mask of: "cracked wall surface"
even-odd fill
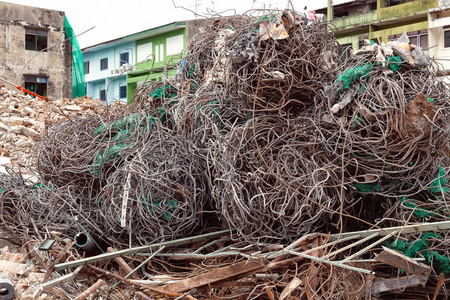
[[[72,97],[72,47],[70,41],[65,41],[64,12],[8,3],[0,1],[0,77],[8,80],[22,86],[24,85],[25,75],[29,75],[47,77],[47,96],[53,100]],[[47,44],[49,48],[46,52],[42,52],[25,49],[25,28],[48,30],[48,39]]]

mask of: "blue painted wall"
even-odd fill
[[[107,90],[106,98],[108,102],[121,101],[126,101],[127,97],[120,98],[119,89],[121,85],[126,85],[127,77],[126,73],[120,74],[111,74],[111,70],[118,69],[120,68],[120,54],[128,52],[129,59],[129,63],[132,67],[135,63],[135,42],[119,40],[114,42],[107,43],[104,45],[95,46],[83,49],[83,57],[85,62],[89,61],[89,73],[85,75],[87,95],[95,99],[100,99],[100,90]],[[100,70],[100,61],[105,58],[108,58],[108,68],[104,70]]]

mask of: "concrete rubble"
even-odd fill
[[[86,113],[102,110],[103,106],[99,100],[94,100],[88,97],[73,99],[65,99],[46,102],[40,99],[33,98],[29,95],[18,92],[2,87],[0,90],[0,154],[1,158],[0,163],[3,168],[0,169],[4,171],[4,166],[13,166],[17,165],[22,166],[27,163],[32,156],[33,152],[33,148],[45,127],[45,123],[51,112],[54,111],[51,118],[52,122],[66,119],[68,117],[80,116]]]

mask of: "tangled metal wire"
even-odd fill
[[[337,74],[338,60],[338,44],[329,32],[327,23],[309,21],[305,18],[286,11],[272,14],[257,18],[250,18],[246,16],[239,16],[219,19],[212,22],[203,33],[194,37],[185,59],[186,64],[182,71],[182,77],[181,82],[189,83],[196,88],[196,95],[201,95],[208,91],[212,91],[230,102],[235,111],[244,111],[253,110],[253,104],[259,110],[277,113],[280,109],[292,107],[303,108],[311,103],[317,91]],[[270,33],[275,24],[288,38],[274,37],[275,33]],[[266,36],[261,32],[270,31]]]
[[[210,153],[215,179],[213,196],[220,213],[241,236],[259,240],[271,239],[288,240],[316,230],[326,224],[330,213],[338,208],[340,203],[339,168],[323,146],[324,139],[314,121],[305,117],[290,119],[274,116],[267,116],[249,121],[245,124],[236,127],[221,140],[217,140],[217,145]]]
[[[415,217],[411,219],[411,211],[416,209],[420,211],[427,207],[430,214],[439,207],[447,207],[448,194],[445,187],[445,179],[449,173],[449,157],[447,151],[450,137],[449,88],[445,83],[437,81],[433,73],[425,69],[412,68],[403,63],[401,69],[393,72],[381,65],[373,65],[369,74],[358,80],[345,92],[336,92],[340,84],[330,83],[325,92],[318,95],[327,104],[319,109],[320,128],[330,147],[340,153],[345,170],[346,182],[352,183],[351,190],[345,197],[354,199],[350,202],[363,201],[351,209],[348,214],[354,216],[358,215],[378,225],[392,226],[403,225],[424,220],[416,217],[421,213],[416,212]],[[351,103],[336,114],[331,113],[332,106],[343,99],[351,94]],[[346,71],[368,63],[367,57],[359,57],[354,59]],[[433,216],[441,220],[449,218],[442,213]]]
[[[38,193],[50,194],[45,201],[29,192],[30,185],[4,181],[5,186],[14,185],[15,204],[4,192],[3,217],[4,223],[21,228],[30,223],[30,211],[41,212],[35,222],[38,229],[62,227],[69,236],[81,225],[118,247],[135,243],[143,244],[185,236],[221,221],[223,227],[238,228],[236,237],[259,242],[283,242],[295,240],[306,233],[319,230],[327,232],[358,230],[375,226],[395,226],[420,221],[424,218],[447,219],[450,214],[447,204],[449,195],[444,188],[450,165],[448,151],[450,130],[449,89],[427,68],[420,69],[403,64],[398,69],[389,69],[389,63],[374,63],[371,54],[345,60],[339,54],[338,44],[325,24],[285,10],[254,17],[249,15],[211,19],[203,31],[192,39],[173,79],[144,83],[133,96],[133,104],[124,109],[109,108],[103,113],[73,119],[52,125],[37,147],[37,169],[46,188]],[[367,72],[362,76],[354,77],[345,89],[340,76],[363,66]],[[55,211],[40,209],[43,205],[58,207]]]
[[[147,137],[141,147],[135,148],[135,152],[128,155],[123,167],[109,175],[99,197],[101,204],[100,210],[105,217],[103,226],[109,228],[107,235],[114,240],[127,240],[129,233],[133,242],[140,244],[148,244],[152,242],[187,236],[197,227],[203,223],[203,210],[207,203],[210,192],[209,182],[205,166],[204,157],[198,154],[197,147],[190,141],[174,135],[167,128],[161,127]],[[129,188],[128,205],[130,210],[127,216],[127,226],[121,226],[120,216],[122,212],[124,193]]]

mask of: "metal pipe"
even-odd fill
[[[225,230],[199,235],[197,236],[184,238],[176,240],[159,243],[128,249],[118,251],[111,253],[104,253],[96,256],[80,259],[79,260],[62,263],[55,266],[55,271],[65,270],[64,269],[106,260],[129,255],[134,255],[138,253],[146,253],[157,250],[163,246],[170,247],[178,246],[193,243],[198,241],[202,241],[207,239],[220,237],[223,235],[231,234],[235,229]]]
[[[76,234],[74,238],[74,242],[75,241],[77,246],[81,248],[85,251],[88,252],[92,252],[96,250],[98,248],[97,247],[92,239],[89,235],[84,232],[79,232],[81,233]]]

